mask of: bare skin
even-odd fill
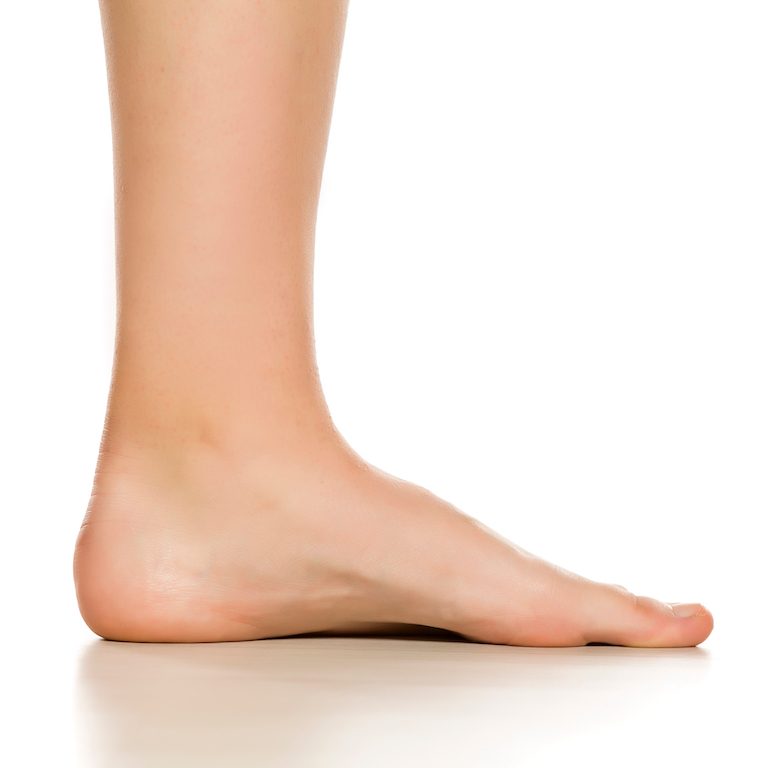
[[[392,476],[364,461],[339,434],[328,410],[316,368],[312,319],[312,279],[315,218],[346,12],[343,0],[231,0],[216,5],[201,0],[102,0],[114,135],[119,312],[112,387],[93,493],[75,551],[75,579],[82,616],[96,633],[108,639],[167,642],[247,640],[303,633],[421,625],[449,630],[475,641],[515,645],[566,646],[597,642],[634,646],[693,646],[712,631],[712,615],[699,604],[671,605],[567,572],[521,549],[425,489]]]

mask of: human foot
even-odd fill
[[[635,646],[694,646],[711,633],[713,618],[701,605],[670,605],[570,573],[526,552],[428,491],[375,469],[334,438],[314,440],[282,457],[235,452],[216,447],[104,450],[100,459],[92,500],[76,547],[74,575],[83,618],[98,635],[114,640],[190,642],[243,640],[389,624],[438,626],[479,642],[535,646],[570,646],[596,642]]]

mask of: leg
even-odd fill
[[[339,435],[328,412],[316,371],[312,324],[312,265],[315,216],[346,10],[344,0],[205,3],[201,0],[102,0],[114,134],[119,312],[113,381],[93,493],[75,553],[75,576],[82,615],[95,632],[107,638],[146,641],[206,641],[251,639],[387,623],[437,626],[485,642],[528,645],[579,645],[591,640],[634,645],[695,645],[711,632],[712,617],[698,605],[677,608],[566,572],[520,549],[432,493],[369,466]]]

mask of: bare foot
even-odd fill
[[[232,451],[208,444],[174,448],[108,449],[102,453],[90,505],[75,553],[75,577],[81,611],[90,628],[105,638],[130,641],[183,642],[246,640],[313,632],[364,630],[373,626],[422,625],[444,629],[481,642],[534,646],[572,646],[595,642],[635,646],[693,646],[703,641],[713,629],[712,615],[699,604],[670,605],[567,572],[510,543],[473,518],[419,486],[407,483],[366,464],[338,439],[314,440],[284,456]]]

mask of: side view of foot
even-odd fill
[[[126,3],[100,2],[110,89],[115,174],[116,330],[112,382],[93,494],[75,549],[74,574],[81,613],[95,633],[114,640],[192,642],[244,640],[387,625],[436,627],[479,642],[560,647],[597,642],[638,646],[695,646],[712,630],[712,616],[700,605],[670,605],[567,572],[521,549],[425,489],[392,476],[364,462],[336,431],[320,380],[314,341],[313,279],[317,210],[346,16],[347,2],[287,3],[276,0],[191,4],[184,1]]]
[[[383,624],[423,625],[449,630],[474,641],[523,646],[578,646],[593,642],[642,647],[695,646],[707,638],[713,627],[712,615],[700,604],[670,604],[634,594],[620,586],[595,582],[550,564],[504,539],[470,516],[421,487],[403,481],[365,463],[340,440],[313,440],[285,457],[224,450],[221,446],[103,450],[91,500],[75,552],[75,577],[81,613],[92,630],[107,639],[158,642],[238,641]]]

